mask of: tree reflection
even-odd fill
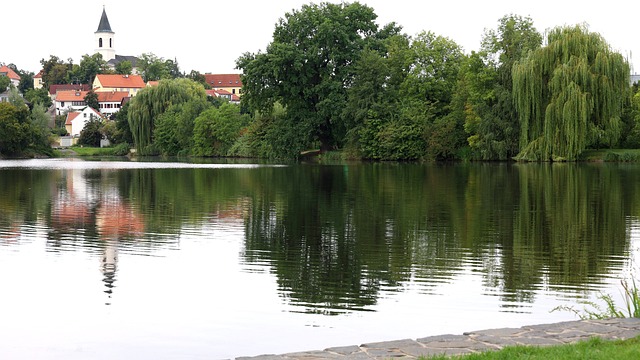
[[[245,263],[267,266],[276,276],[281,297],[304,312],[331,314],[372,309],[382,292],[402,291],[410,281],[423,293],[435,292],[441,284],[454,282],[461,273],[469,270],[482,278],[485,292],[500,295],[504,306],[522,306],[522,302],[532,302],[540,288],[571,289],[572,294],[597,289],[608,275],[620,269],[629,249],[628,218],[640,216],[640,173],[637,166],[604,164],[364,164],[345,166],[296,165],[286,167],[87,170],[3,170],[0,179],[0,244],[10,245],[19,241],[22,226],[39,223],[47,225],[47,251],[86,251],[98,257],[106,295],[111,297],[116,286],[118,257],[123,250],[133,248],[149,253],[168,246],[177,248],[184,228],[199,228],[231,221],[245,225],[245,244],[242,256]]]

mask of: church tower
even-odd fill
[[[114,47],[114,37],[115,33],[111,29],[106,13],[104,6],[103,5],[103,10],[99,25],[97,30],[95,33],[95,39],[97,47],[95,52],[102,54],[104,60],[108,62],[109,61],[116,58],[116,55]]]

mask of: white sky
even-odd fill
[[[64,60],[71,58],[78,63],[82,55],[95,53],[94,37],[104,4],[112,29],[115,33],[114,45],[117,55],[138,55],[150,52],[166,59],[177,59],[181,70],[218,73],[239,72],[235,69],[235,61],[242,53],[264,50],[272,38],[272,33],[277,20],[287,12],[310,2],[302,0],[281,0],[275,1],[255,0],[205,1],[188,0],[172,1],[109,0],[69,0],[61,2],[42,0],[20,0],[4,4],[0,17],[3,33],[0,43],[0,62],[16,64],[18,68],[37,73],[40,69],[40,60],[54,54]],[[509,14],[530,16],[540,33],[555,26],[588,23],[591,31],[601,33],[612,47],[631,60],[635,73],[640,73],[640,37],[637,30],[640,13],[640,2],[625,0],[611,0],[597,3],[581,1],[545,0],[529,1],[503,0],[468,1],[464,0],[412,1],[406,0],[361,0],[376,11],[379,25],[394,21],[403,26],[405,32],[412,36],[423,30],[448,37],[463,47],[466,53],[478,49],[484,29],[496,28],[500,17]]]

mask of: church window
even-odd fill
[[[102,38],[99,38],[99,47],[102,48],[103,44]]]
[[[112,48],[113,47],[112,44],[112,39],[109,39],[109,47]]]

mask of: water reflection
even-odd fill
[[[587,297],[628,265],[631,232],[628,219],[637,219],[640,203],[637,191],[640,169],[636,166],[557,164],[527,164],[413,165],[371,164],[347,166],[300,165],[283,167],[187,165],[121,165],[55,161],[32,167],[0,165],[0,245],[17,246],[31,237],[23,235],[24,227],[41,227],[46,231],[46,250],[50,252],[83,251],[96,258],[108,304],[112,304],[119,278],[128,276],[117,267],[121,252],[154,256],[164,249],[181,249],[180,239],[193,233],[211,234],[215,228],[236,229],[245,238],[240,257],[245,272],[268,271],[276,276],[278,294],[291,311],[329,315],[375,310],[380,299],[410,287],[425,295],[441,294],[443,284],[453,284],[468,276],[481,278],[483,295],[499,297],[502,311],[526,312],[542,289],[567,293],[568,297]]]

